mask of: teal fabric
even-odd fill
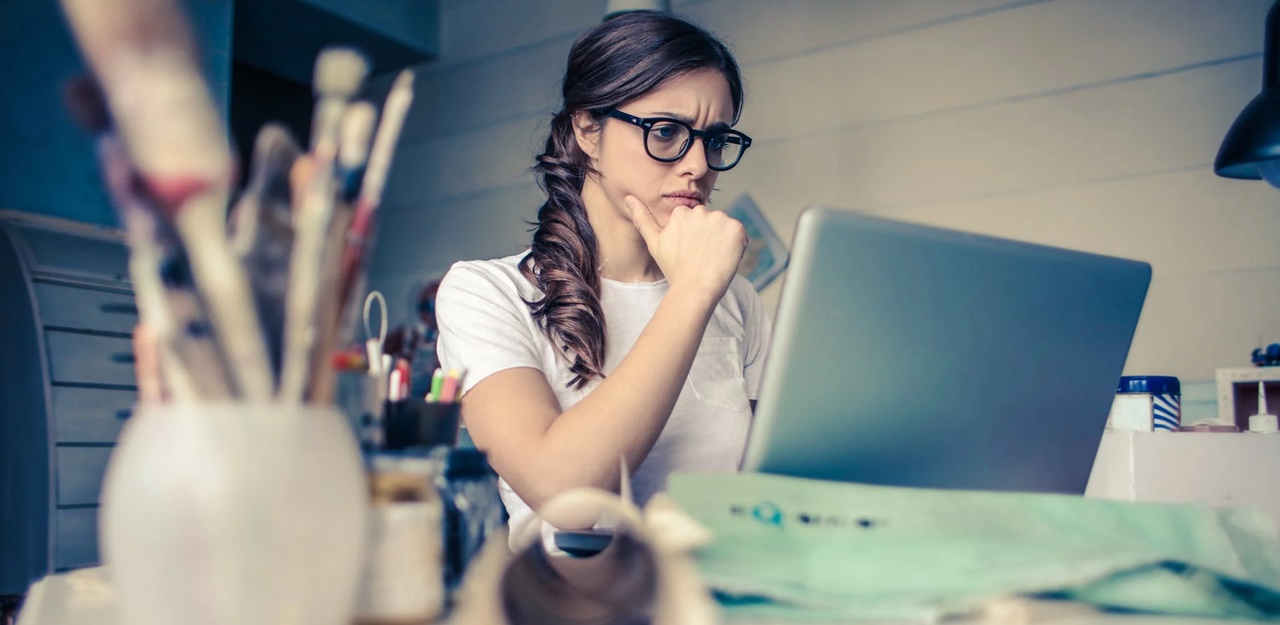
[[[1181,615],[1264,619],[1280,617],[1280,542],[1268,516],[1252,510],[1105,501],[1072,496],[891,488],[750,474],[685,474],[671,475],[667,490],[681,508],[713,532],[713,542],[696,553],[700,570],[729,613],[736,617],[824,620],[852,618],[932,619],[970,612],[992,599],[1016,594],[1058,597],[1114,608]]]

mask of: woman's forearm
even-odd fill
[[[586,486],[617,490],[620,483],[620,458],[625,458],[628,467],[633,471],[644,461],[664,428],[686,379],[716,302],[707,293],[678,289],[673,286],[631,349],[615,370],[582,400],[555,418],[533,451],[538,479],[526,488],[535,492],[519,494],[533,507],[567,488]]]

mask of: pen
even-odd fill
[[[432,378],[431,389],[428,395],[427,401],[432,402],[437,402],[442,401],[441,396],[443,386],[444,376],[442,369],[438,368],[434,371]]]
[[[408,397],[411,384],[411,376],[410,365],[408,361],[399,357],[395,362],[394,372],[396,375],[394,383],[396,395],[398,399],[405,399]]]
[[[448,403],[456,401],[457,390],[459,379],[459,375],[457,369],[451,369],[445,377],[442,385],[440,401]]]
[[[400,393],[402,385],[402,371],[397,367],[391,371],[389,377],[387,395],[388,400],[395,402],[399,401],[403,398]]]

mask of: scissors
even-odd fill
[[[388,329],[387,308],[384,296],[378,290],[373,290],[367,296],[364,303],[363,314],[364,329],[366,337],[366,352],[370,375],[383,375],[388,373],[389,365],[384,362],[383,354]],[[375,300],[380,304],[380,320],[379,333],[375,336],[372,327],[371,311]]]

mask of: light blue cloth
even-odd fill
[[[1197,616],[1260,618],[1280,618],[1280,544],[1269,518],[1259,512],[1183,505],[1143,504],[1086,499],[1073,496],[955,491],[879,487],[751,474],[677,474],[670,477],[668,492],[687,513],[714,532],[714,542],[696,553],[701,572],[732,616],[802,619],[881,618],[931,619],[970,612],[991,599],[1016,594],[1050,595],[1114,608]]]

